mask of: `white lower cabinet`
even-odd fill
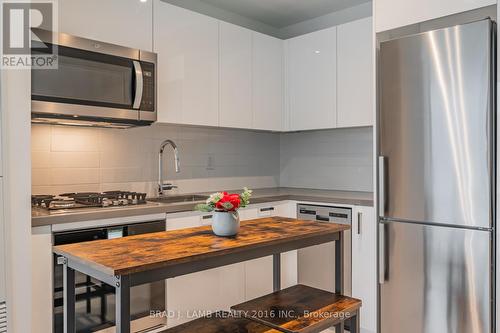
[[[272,256],[256,259],[245,262],[245,299],[248,300],[273,292],[273,260]],[[295,211],[293,203],[282,203],[265,205],[254,208],[243,209],[240,213],[241,221],[272,216],[294,217]],[[284,288],[297,284],[297,251],[291,251],[281,254],[281,287]]]
[[[51,226],[45,227],[40,227],[32,228],[31,242],[32,256],[31,260],[32,276],[32,305],[31,314],[32,326],[35,327],[37,332],[52,332],[53,328],[53,307],[51,306],[53,302],[53,263],[52,240]]]
[[[377,225],[374,207],[367,207],[359,206],[354,208],[353,212],[352,233],[352,296],[361,299],[363,303],[360,316],[362,333],[375,333],[377,330],[377,285],[376,266],[377,260],[376,235]]]
[[[245,273],[243,264],[240,263],[185,275],[166,280],[166,305],[168,314],[167,327],[172,327],[197,318],[206,314],[207,312],[221,310],[227,310],[233,305],[240,303],[244,300],[244,283]],[[189,213],[167,214],[167,231],[200,226],[211,222],[211,214],[205,214],[189,212]]]

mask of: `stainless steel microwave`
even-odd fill
[[[157,120],[157,56],[153,53],[73,36],[66,34],[58,33],[57,38],[53,39],[54,32],[36,29],[36,36],[41,40],[31,42],[49,44],[54,40],[58,41],[54,48],[57,53],[58,65],[56,69],[40,69],[32,68],[32,122],[67,125],[124,128],[138,126],[147,126]],[[32,48],[32,54],[44,52],[42,48]]]

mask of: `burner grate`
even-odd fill
[[[52,195],[32,195],[32,206],[50,210],[71,209],[77,208],[100,207],[122,206],[146,204],[146,193],[133,192],[129,191],[107,191],[102,193],[94,192],[87,192],[65,193],[61,194],[57,197]]]

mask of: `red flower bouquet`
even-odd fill
[[[239,194],[231,194],[227,192],[218,192],[211,195],[207,200],[205,204],[201,204],[196,207],[196,210],[207,212],[215,211],[220,212],[235,212],[237,209],[245,207],[249,204],[252,191],[246,188],[245,188],[243,193]]]

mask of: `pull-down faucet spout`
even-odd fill
[[[163,179],[163,154],[166,146],[171,146],[174,152],[175,168],[176,173],[180,173],[180,163],[178,149],[176,144],[171,140],[166,140],[160,145],[159,157],[159,161],[158,184],[158,192],[159,196],[164,195],[164,191],[172,190],[173,189],[178,187],[171,184],[164,184]]]

